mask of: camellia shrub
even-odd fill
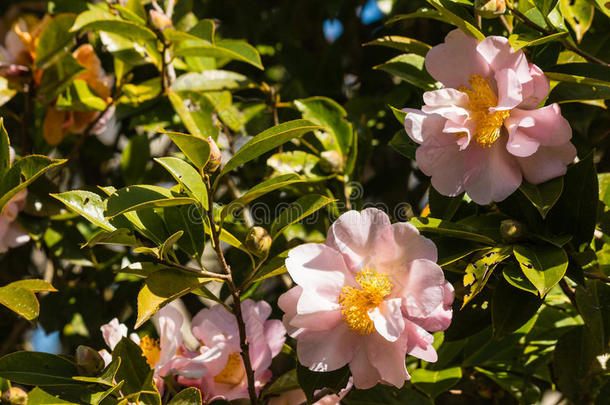
[[[422,0],[247,2],[232,0],[60,0],[1,4],[0,39],[0,387],[2,404],[323,404],[608,404],[610,395],[610,187],[609,120],[605,102],[610,96],[610,3],[598,0]]]

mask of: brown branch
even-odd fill
[[[213,196],[209,176],[205,174],[205,180],[208,197],[209,208],[207,213],[213,246],[216,252],[219,263],[226,276],[226,281],[231,293],[234,303],[233,311],[237,321],[240,341],[241,355],[245,368],[248,384],[248,390],[251,404],[256,405],[258,402],[255,386],[254,373],[250,359],[249,352],[249,346],[246,334],[246,329],[241,308],[240,294],[241,292],[236,286],[233,280],[231,270],[225,259],[220,243],[219,231],[216,227],[213,211]]]
[[[610,277],[607,276],[603,274],[593,273],[585,272],[583,273],[585,277],[592,279],[600,280],[606,283],[610,283]]]
[[[207,277],[221,279],[226,281],[229,277],[225,274],[216,273],[204,270],[197,269],[192,267],[181,265],[181,264],[164,260],[159,260],[164,264],[185,271],[203,276]]]
[[[569,299],[573,306],[577,309],[578,307],[576,301],[575,291],[568,285],[564,277],[559,283],[560,288],[561,288],[564,293]]]

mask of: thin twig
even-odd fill
[[[595,279],[603,281],[606,283],[610,283],[610,277],[607,276],[603,274],[594,273],[584,272],[584,276],[591,279]]]
[[[569,299],[573,306],[577,309],[578,307],[576,301],[575,291],[568,285],[564,277],[559,283],[560,288],[561,288],[564,293]]]
[[[169,266],[177,268],[181,270],[197,274],[202,276],[220,279],[227,280],[229,277],[225,274],[216,273],[187,266],[181,265],[181,264],[164,260],[161,260],[161,264],[162,263]]]
[[[240,295],[241,291],[237,288],[233,280],[231,270],[225,259],[220,243],[219,231],[216,227],[213,211],[213,196],[209,176],[206,175],[205,179],[209,206],[207,213],[213,245],[221,268],[227,277],[226,281],[231,293],[234,303],[233,310],[238,326],[240,341],[241,355],[245,368],[248,384],[248,390],[251,404],[256,405],[258,402],[255,386],[254,374],[249,354],[249,346],[246,334],[246,328],[241,309]]]
[[[32,111],[33,107],[33,103],[35,95],[35,90],[33,77],[31,77],[27,85],[28,86],[28,90],[25,96],[24,113],[21,121],[22,139],[22,155],[30,154],[32,151],[32,143],[30,138],[29,127],[30,129]]]

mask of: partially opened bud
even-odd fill
[[[172,26],[172,20],[168,16],[161,12],[154,10],[150,10],[149,14],[152,25],[159,30],[163,30],[167,28]]]
[[[208,173],[212,173],[216,171],[219,167],[221,163],[221,152],[213,138],[209,137],[207,138],[210,148],[210,156],[209,160],[204,169]]]
[[[271,238],[265,229],[259,226],[253,226],[249,231],[246,237],[246,246],[250,252],[254,254],[259,257],[265,256],[268,252],[271,246],[272,242]]]
[[[20,388],[16,387],[11,387],[9,390],[5,391],[2,397],[2,404],[19,405],[26,405],[28,400],[27,393]]]
[[[475,9],[479,15],[485,18],[495,18],[505,13],[506,7],[505,0],[475,0],[474,5]]]
[[[323,171],[327,173],[340,173],[344,168],[344,164],[343,159],[340,153],[334,150],[329,150],[321,153],[320,166]]]
[[[523,235],[523,224],[517,221],[508,219],[509,220],[503,220],[500,225],[500,231],[502,236],[505,240],[509,242],[513,242],[519,240]]]
[[[99,374],[103,370],[105,366],[105,362],[98,352],[94,349],[90,347],[82,345],[79,345],[76,350],[75,357],[76,367],[79,374],[85,376],[94,376]]]

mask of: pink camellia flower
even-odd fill
[[[0,210],[0,253],[5,253],[10,248],[14,248],[26,243],[30,240],[30,237],[16,221],[18,214],[25,206],[27,194],[27,190],[23,189],[12,197]],[[14,150],[9,146],[9,160],[11,166],[14,159]]]
[[[368,208],[361,212],[350,211],[340,216],[329,230],[325,244],[311,243],[301,245],[291,250],[286,261],[286,269],[297,285],[282,295],[277,303],[285,313],[283,320],[291,336],[297,338],[297,351],[299,362],[314,371],[332,371],[349,364],[355,388],[369,388],[380,382],[400,387],[409,377],[405,365],[406,353],[430,362],[438,360],[433,346],[433,336],[427,332],[443,330],[450,325],[452,314],[453,288],[445,279],[441,268],[436,264],[437,250],[432,241],[421,236],[415,227],[407,223],[391,224],[387,215],[378,209]]]
[[[455,196],[465,191],[478,205],[505,199],[519,187],[523,177],[530,183],[539,184],[566,173],[566,166],[574,160],[577,151],[570,141],[572,134],[569,123],[562,116],[558,104],[536,108],[549,92],[549,82],[539,67],[528,62],[522,50],[514,51],[505,37],[491,36],[480,42],[459,30],[453,30],[447,36],[444,43],[434,47],[426,55],[425,63],[427,71],[445,87],[424,93],[422,110],[406,109],[405,127],[409,136],[421,146],[417,149],[416,158],[419,168],[431,178],[432,186],[442,195]]]
[[[238,327],[235,316],[228,311],[221,305],[216,305],[209,309],[203,309],[192,320],[192,333],[201,343],[200,354],[192,359],[203,364],[204,376],[198,380],[183,378],[177,379],[180,384],[199,387],[206,402],[216,399],[234,400],[240,398],[248,398],[248,386],[246,373],[241,356],[241,352]],[[246,334],[249,344],[249,353],[256,383],[257,390],[270,380],[272,375],[269,369],[272,360],[281,350],[284,344],[286,331],[281,321],[268,319],[271,313],[271,306],[264,301],[256,302],[247,298],[241,304],[243,317],[246,324]],[[190,373],[194,375],[196,367],[191,367]]]
[[[156,340],[148,336],[139,337],[136,333],[129,334],[129,338],[140,347],[148,365],[154,370],[154,380],[160,392],[164,391],[164,382],[162,378],[167,375],[179,373],[183,358],[182,353],[186,352],[183,346],[181,328],[183,321],[182,314],[176,309],[170,306],[166,306],[159,311],[157,315],[159,327],[158,331],[160,339]],[[112,352],[122,338],[127,337],[128,329],[114,317],[108,324],[102,325],[101,330],[105,341]],[[107,365],[113,359],[105,349],[99,352]]]

